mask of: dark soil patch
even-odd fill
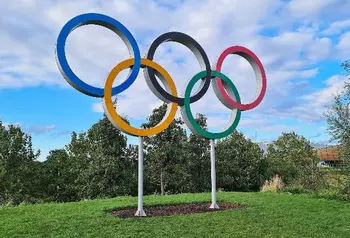
[[[242,208],[244,207],[243,205],[234,203],[218,203],[219,209],[210,209],[210,203],[193,203],[191,204],[165,205],[159,206],[154,206],[144,207],[144,210],[147,216],[147,217],[162,216],[171,216],[179,214],[190,214],[197,213],[212,212]],[[128,208],[124,209],[107,211],[114,216],[121,218],[127,218],[136,217],[135,214],[138,208]]]

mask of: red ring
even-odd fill
[[[254,70],[256,75],[256,79],[261,81],[262,86],[261,87],[261,91],[258,97],[252,103],[246,104],[240,104],[235,101],[229,96],[225,90],[223,83],[221,79],[217,77],[215,81],[216,81],[218,88],[222,95],[225,100],[235,108],[239,109],[243,111],[249,110],[254,108],[259,105],[264,97],[266,92],[267,82],[264,68],[258,57],[254,53],[248,49],[244,47],[240,46],[231,46],[224,51],[219,57],[216,67],[216,71],[221,72],[222,64],[225,58],[230,54],[235,54],[239,55],[243,57],[250,63]],[[259,70],[262,76],[258,75],[256,70]]]

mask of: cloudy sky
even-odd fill
[[[290,1],[274,0],[211,0],[207,1],[189,0],[108,0],[56,1],[14,0],[10,1],[0,0],[0,119],[5,123],[20,124],[25,131],[33,136],[34,147],[42,151],[41,159],[45,158],[50,149],[61,148],[70,141],[70,132],[86,130],[101,118],[103,111],[100,99],[87,96],[73,89],[62,77],[55,62],[55,47],[58,34],[66,22],[77,15],[89,12],[101,13],[114,18],[128,28],[138,42],[142,56],[146,55],[149,46],[156,37],[168,31],[180,31],[190,35],[201,44],[213,65],[224,49],[230,46],[239,45],[249,48],[259,57],[265,67],[268,83],[266,95],[262,103],[255,109],[243,112],[238,130],[244,132],[246,136],[261,141],[270,141],[275,139],[283,132],[295,131],[314,142],[326,142],[330,139],[326,131],[327,124],[322,116],[326,105],[332,101],[333,95],[341,89],[345,80],[344,73],[339,64],[350,57],[350,0],[294,0]],[[76,75],[91,85],[103,87],[106,77],[114,66],[129,57],[125,44],[115,33],[102,27],[89,25],[74,30],[67,39],[66,54],[69,63]],[[169,72],[181,93],[190,78],[200,71],[198,62],[190,50],[180,44],[168,42],[157,48],[154,60]],[[161,101],[148,89],[141,72],[135,83],[120,95],[118,112],[131,118],[133,126],[139,126]],[[256,90],[255,75],[248,62],[238,56],[231,55],[224,61],[222,72],[234,82],[244,103],[249,103],[254,98]],[[228,125],[230,110],[220,103],[210,87],[206,95],[192,106],[193,113],[202,113],[208,116],[208,123],[211,131],[219,131]],[[115,79],[115,86],[126,79],[129,70],[125,70]],[[135,138],[129,137],[129,143],[136,143]]]

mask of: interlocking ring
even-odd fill
[[[141,57],[138,45],[134,37],[126,27],[116,20],[108,16],[94,13],[87,13],[75,17],[68,21],[62,29],[58,37],[56,48],[56,62],[61,73],[69,84],[79,91],[87,95],[95,97],[103,97],[104,89],[95,87],[88,84],[83,81],[73,72],[68,63],[65,54],[65,46],[68,35],[77,28],[82,26],[91,24],[103,26],[113,31],[124,41],[128,48],[131,57],[135,58],[135,64],[126,80],[122,84],[112,89],[112,94],[115,95],[124,91],[129,87],[130,87],[137,77],[141,66]]]
[[[237,108],[243,111],[252,109],[256,107],[260,104],[263,99],[265,95],[267,84],[264,68],[258,57],[254,53],[248,49],[244,47],[238,46],[233,46],[228,48],[220,55],[216,67],[217,72],[221,72],[222,65],[225,58],[230,54],[236,54],[241,56],[245,58],[250,64],[253,68],[256,76],[257,84],[256,98],[252,103],[248,104],[242,104],[236,101],[229,96],[225,90],[221,79],[217,77],[216,83],[213,84],[215,93],[221,102],[230,108]]]
[[[112,92],[111,88],[116,77],[124,68],[130,67],[134,65],[134,59],[129,59],[120,63],[113,68],[110,74],[109,74],[105,83],[104,92],[105,94],[103,100],[103,107],[106,115],[113,125],[125,133],[136,136],[148,136],[160,133],[162,131],[168,127],[175,117],[178,105],[175,103],[169,103],[173,105],[167,107],[168,109],[164,119],[159,124],[152,128],[148,129],[141,129],[135,128],[130,125],[123,120],[117,113],[112,101]],[[162,82],[167,89],[173,94],[171,95],[177,96],[177,92],[175,84],[170,76],[166,70],[159,65],[153,61],[146,59],[142,58],[141,61],[142,66],[146,66],[151,67],[156,70],[157,76],[161,76]]]
[[[211,76],[211,72],[210,63],[206,53],[199,43],[189,36],[183,33],[177,32],[168,32],[158,37],[151,45],[148,52],[147,58],[152,61],[156,50],[161,43],[168,42],[176,42],[184,45],[190,49],[194,54],[198,60],[200,64],[201,69],[206,71],[206,74],[199,87],[199,89],[194,95],[190,97],[190,103],[194,103],[204,96],[208,89],[210,84]],[[175,97],[164,90],[158,82],[155,76],[155,72],[153,69],[146,67],[144,71],[145,78],[148,85],[151,89],[162,101],[166,101],[175,102],[182,106],[184,105],[184,98]]]
[[[237,127],[241,117],[241,110],[233,110],[231,117],[229,126],[225,130],[221,132],[217,133],[210,132],[201,128],[194,118],[190,108],[190,97],[191,91],[197,81],[205,76],[206,72],[202,71],[194,76],[189,82],[186,88],[185,92],[184,105],[181,109],[182,116],[186,125],[190,128],[192,132],[203,137],[211,139],[218,139],[226,137],[232,133]],[[229,93],[231,97],[236,99],[239,103],[241,102],[240,97],[238,91],[232,81],[228,77],[221,73],[217,71],[211,71],[212,75],[223,80],[224,84],[223,85],[225,89]]]
[[[56,47],[56,62],[61,73],[68,83],[80,92],[90,96],[102,98],[103,107],[106,115],[113,125],[125,133],[135,136],[151,136],[161,132],[167,128],[175,117],[178,104],[181,108],[181,114],[186,124],[193,133],[209,139],[216,139],[225,137],[232,133],[237,127],[241,116],[241,111],[249,110],[259,105],[265,95],[267,84],[264,68],[257,56],[252,52],[246,48],[239,46],[233,46],[226,49],[220,56],[216,66],[216,70],[211,70],[209,60],[205,52],[198,42],[191,37],[181,32],[168,32],[158,37],[151,45],[147,54],[146,58],[141,58],[139,49],[135,39],[129,31],[118,21],[105,15],[93,13],[87,13],[75,17],[66,23],[59,34]],[[76,76],[69,66],[65,56],[65,42],[70,32],[78,27],[88,24],[94,24],[106,27],[120,36],[128,46],[131,58],[123,61],[115,66],[107,77],[104,88],[96,88],[84,82]],[[151,90],[159,99],[168,104],[168,110],[163,120],[153,128],[147,129],[135,128],[124,121],[118,114],[112,102],[112,96],[122,92],[129,88],[136,79],[141,68],[143,68],[147,85]],[[181,43],[190,49],[196,56],[200,64],[202,71],[198,73],[190,79],[185,90],[183,98],[178,96],[174,81],[165,69],[153,61],[154,54],[160,43],[171,41]],[[193,116],[190,108],[190,104],[197,101],[202,98],[207,91],[212,80],[214,81],[212,85],[216,96],[226,107],[232,110],[232,114],[229,126],[224,131],[217,133],[210,132],[200,127],[197,123]],[[228,54],[237,54],[247,59],[254,69],[258,85],[256,98],[251,104],[241,104],[240,96],[233,82],[221,72],[222,63]],[[126,81],[116,87],[112,87],[116,77],[122,70],[131,67],[131,71]],[[195,94],[191,96],[192,89],[198,80],[202,80],[199,89]],[[157,78],[160,79],[165,89],[158,83]]]

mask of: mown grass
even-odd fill
[[[137,202],[137,197],[122,197],[111,199],[85,201],[74,203],[29,205],[0,209],[0,237],[7,237],[350,237],[350,203],[313,198],[307,195],[296,195],[265,193],[235,193],[219,192],[218,201],[240,203],[246,205],[245,209],[230,210],[217,212],[185,215],[179,215],[171,217],[152,217],[137,219],[120,219],[105,213],[104,211],[116,208],[136,206]],[[181,194],[183,195],[155,196],[145,196],[145,205],[170,204],[210,201],[210,194]]]

